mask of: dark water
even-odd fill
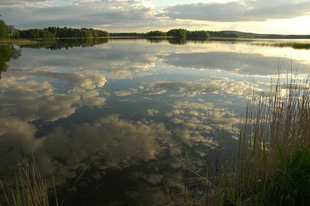
[[[239,128],[245,111],[246,100],[254,92],[268,91],[271,83],[279,76],[285,79],[287,73],[298,69],[301,78],[309,73],[309,51],[289,48],[278,48],[253,45],[251,41],[197,41],[183,42],[172,40],[118,39],[100,40],[71,40],[18,46],[0,45],[0,75],[0,177],[6,185],[14,184],[18,161],[25,162],[33,156],[49,182],[53,171],[58,192],[59,201],[66,199],[64,205],[157,205],[171,202],[167,195],[167,185],[174,192],[173,201],[183,203],[188,194],[198,198],[203,195],[204,189],[198,184],[187,183],[189,179],[206,174],[207,169],[215,172],[220,169],[219,165],[231,162],[237,149]],[[83,174],[71,192],[70,190],[82,172]]]

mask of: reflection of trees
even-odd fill
[[[151,43],[161,43],[166,39],[162,38],[147,38],[147,41]]]
[[[0,79],[2,78],[1,74],[2,72],[6,72],[9,66],[6,64],[12,59],[18,59],[21,55],[21,51],[20,49],[16,49],[13,45],[0,45]]]
[[[172,39],[168,39],[168,41],[170,44],[174,44],[183,45],[187,44],[187,42],[192,42],[201,44],[210,42],[209,39],[203,38],[193,38],[189,39],[183,38],[170,38]]]
[[[171,38],[173,39],[168,39],[168,42],[171,44],[185,45],[187,43],[187,39],[185,38]]]
[[[210,43],[210,40],[209,39],[197,38],[193,38],[189,40],[189,41],[193,43],[198,44]]]
[[[68,49],[76,47],[92,47],[96,45],[104,44],[108,43],[109,39],[107,38],[84,38],[82,39],[66,39],[52,40],[42,41],[36,44],[24,44],[19,46],[22,48],[34,48],[38,49],[40,48],[44,48],[52,50]]]

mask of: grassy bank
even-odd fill
[[[255,94],[247,101],[246,110],[246,114],[241,125],[239,133],[239,144],[232,161],[221,162],[219,167],[215,169],[214,165],[209,164],[207,174],[200,174],[196,172],[194,163],[186,164],[186,171],[191,174],[189,179],[196,177],[189,185],[195,185],[192,190],[188,185],[186,194],[179,195],[178,198],[183,196],[188,205],[291,205],[307,205],[310,201],[310,88],[310,84],[309,79],[300,81],[292,78],[285,83],[278,82],[271,87],[270,91],[260,94]],[[197,195],[198,190],[205,192],[203,194]]]
[[[5,39],[7,40],[2,40],[2,43],[7,44],[13,43],[18,44],[34,44],[39,42],[35,40],[25,39],[11,39],[13,40]]]
[[[1,180],[0,182],[7,205],[22,206],[49,206],[48,191],[48,186],[46,180],[43,176],[33,158],[31,166],[28,162],[24,163],[18,162],[18,167],[19,171],[15,176],[15,189],[12,191],[7,193],[7,192]]]
[[[307,205],[310,201],[310,104],[309,97],[310,99],[309,80],[301,81],[292,79],[284,84],[278,83],[272,87],[269,93],[260,95],[258,99],[253,97],[248,103],[244,126],[240,129],[239,150],[234,170],[231,176],[225,176],[225,185],[218,185],[221,189],[219,194],[225,194],[225,198],[223,198],[223,204],[244,205]]]

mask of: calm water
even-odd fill
[[[130,40],[113,39],[100,41],[84,40],[66,41],[50,44],[14,46],[1,46],[0,113],[0,177],[6,185],[14,184],[18,161],[24,162],[33,155],[42,171],[50,181],[50,175],[53,171],[58,189],[60,201],[67,196],[65,205],[152,205],[165,200],[166,196],[165,186],[169,185],[175,193],[174,198],[184,202],[180,195],[196,191],[195,196],[202,196],[205,190],[198,185],[187,182],[189,178],[198,177],[192,171],[204,176],[208,168],[213,171],[219,170],[219,163],[231,160],[237,147],[240,122],[245,111],[246,99],[253,91],[258,92],[269,89],[271,82],[276,80],[280,73],[285,80],[287,72],[298,70],[301,78],[310,72],[309,50],[299,50],[253,45],[253,41],[198,41],[182,42],[162,40]],[[76,185],[75,190],[68,192],[76,180],[87,166],[87,169]]]

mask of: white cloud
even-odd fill
[[[303,63],[302,61],[292,60],[288,57],[282,58],[271,56],[265,56],[261,53],[247,53],[239,52],[241,53],[231,52],[214,52],[207,52],[176,53],[165,56],[163,60],[166,64],[178,67],[190,68],[201,69],[224,70],[226,71],[239,74],[256,75],[270,75],[279,74],[279,66],[287,70],[281,70],[280,72],[284,73],[293,65],[298,65],[298,71],[301,73],[308,73],[308,65]]]
[[[106,82],[105,76],[99,75],[95,76],[78,74],[65,74],[53,72],[31,72],[19,78],[18,77],[6,78],[1,81],[0,90],[0,101],[5,106],[0,113],[2,117],[9,114],[27,121],[31,121],[43,118],[48,121],[55,121],[61,118],[65,118],[74,113],[79,106],[86,105],[90,107],[99,107],[105,104],[106,98],[95,88],[102,88]],[[20,79],[28,77],[39,76],[41,77],[58,79],[64,82],[66,93],[60,92],[54,87],[51,82],[45,81],[41,83],[33,81],[19,82]]]
[[[45,1],[27,0],[29,1],[16,0],[12,1],[4,0],[1,4],[2,10],[1,15],[7,23],[23,29],[28,28],[41,28],[50,26],[86,27],[98,28],[110,31],[133,31],[142,32],[159,29],[166,30],[176,27],[184,27],[190,29],[198,29],[213,30],[233,28],[230,24],[223,24],[220,22],[239,22],[238,29],[243,30],[247,28],[257,32],[253,23],[247,24],[242,23],[252,21],[256,21],[255,25],[259,26],[262,30],[267,28],[256,22],[258,21],[263,22],[271,28],[270,24],[280,32],[286,31],[286,33],[296,31],[306,33],[307,28],[301,29],[301,25],[292,27],[288,29],[278,27],[276,22],[267,22],[271,19],[283,19],[292,18],[309,15],[309,9],[310,3],[307,1],[269,1],[265,0],[259,1],[246,0],[242,1],[231,1],[215,0],[210,3],[196,0],[188,1],[171,1],[167,3],[166,1],[118,0],[113,1],[103,0],[96,1],[90,0],[66,1]]]
[[[134,121],[130,121],[122,119],[117,115],[110,115],[106,117],[98,119],[94,122],[76,125],[72,125],[68,128],[62,127],[57,127],[45,137],[42,145],[39,150],[43,154],[37,158],[51,159],[56,156],[65,160],[68,165],[57,165],[60,163],[49,161],[42,162],[46,168],[52,169],[61,166],[65,168],[71,165],[75,165],[78,161],[85,163],[85,159],[95,159],[94,164],[103,169],[110,168],[122,168],[131,166],[141,161],[147,161],[157,159],[157,155],[161,154],[167,147],[162,144],[166,141],[170,142],[170,131],[168,131],[163,123],[157,123]]]
[[[159,16],[167,16],[171,18],[182,19],[202,20],[209,21],[229,22],[233,22],[256,21],[264,21],[268,19],[280,19],[291,18],[295,17],[309,14],[310,2],[308,1],[302,1],[298,2],[294,1],[265,1],[267,0],[259,1],[251,1],[247,0],[249,1],[237,2],[237,1],[225,3],[202,3],[188,4],[176,5],[165,8],[163,13]]]
[[[108,29],[110,30],[117,27],[123,27],[123,29],[130,28],[133,24],[137,24],[137,22],[141,22],[154,21],[155,18],[151,9],[145,6],[139,1],[109,1],[104,0],[100,1],[76,1],[71,4],[69,4],[58,6],[46,6],[42,8],[39,8],[33,4],[29,5],[25,3],[19,6],[6,7],[6,10],[2,11],[2,15],[9,24],[13,24],[18,28],[23,28],[36,27],[41,28],[51,26],[58,26],[62,27],[64,26],[81,28],[82,27],[91,27],[95,28]],[[101,28],[101,25],[109,25],[109,28]]]
[[[0,174],[2,178],[6,180],[6,185],[10,180],[14,180],[13,175],[18,171],[17,166],[18,162],[23,162],[29,158],[37,149],[41,147],[43,140],[35,138],[35,134],[37,129],[36,127],[24,121],[17,118],[9,117],[0,117],[0,162],[1,160],[0,169]],[[8,179],[7,176],[11,176]]]

